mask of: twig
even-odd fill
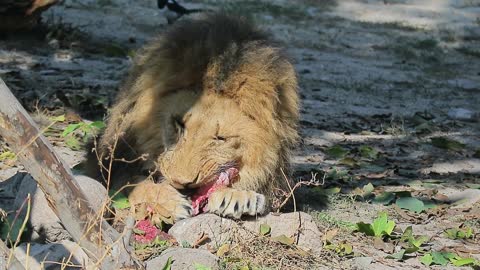
[[[10,265],[6,264],[6,269],[13,270],[25,270],[24,266],[21,264],[15,256],[12,256],[11,260],[10,261]],[[2,259],[0,259],[0,261],[6,262],[3,260],[5,260],[9,257],[11,250],[8,249],[8,248],[3,241],[0,240],[0,255]]]
[[[300,181],[295,184],[293,188],[291,186],[288,179],[283,170],[281,170],[282,173],[287,183],[290,190],[290,192],[288,193],[282,190],[278,191],[282,192],[285,197],[285,198],[282,203],[278,206],[277,211],[277,213],[279,213],[281,208],[286,204],[291,197],[293,198],[294,210],[295,213],[296,211],[296,202],[294,194],[294,191],[301,186],[319,186],[324,185],[326,175],[324,175],[321,183],[316,180],[316,175],[318,174],[312,174],[312,179],[308,181]]]
[[[17,237],[13,246],[10,253],[7,263],[7,269],[10,264],[11,261],[14,256],[14,254],[13,254],[15,249],[19,243],[24,230],[25,229],[30,215],[31,205],[31,201],[30,192],[27,196],[26,200],[27,202],[27,209],[25,219],[24,219],[19,231]]]
[[[196,248],[200,246],[202,244],[209,239],[210,239],[207,233],[203,232],[202,233],[199,238],[200,239],[198,239],[193,243],[192,248]]]

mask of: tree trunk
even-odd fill
[[[114,269],[120,265],[129,265],[133,263],[132,259],[124,247],[119,235],[109,224],[104,221],[100,222],[95,216],[79,186],[78,186],[70,169],[57,155],[50,144],[40,132],[36,125],[2,80],[0,78],[0,134],[16,155],[18,159],[37,182],[39,186],[45,194],[49,204],[73,239],[82,247],[93,261],[103,263],[102,269]],[[102,258],[108,248],[110,255]]]

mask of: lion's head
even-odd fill
[[[269,182],[275,182],[274,176],[279,173],[279,168],[286,166],[288,152],[297,137],[296,126],[298,115],[298,105],[295,75],[291,64],[279,55],[277,49],[250,44],[254,49],[242,48],[241,58],[228,70],[220,68],[225,66],[222,56],[210,64],[203,79],[203,90],[191,109],[179,116],[172,116],[179,129],[177,142],[159,158],[160,169],[164,177],[178,187],[195,188],[212,181],[223,171],[233,167],[238,169],[240,181],[232,183],[236,187],[252,190],[264,189]]]

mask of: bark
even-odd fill
[[[45,194],[50,206],[59,218],[67,231],[71,234],[72,238],[82,247],[93,261],[102,263],[102,269],[114,269],[120,265],[131,265],[133,261],[122,243],[120,235],[106,222],[97,220],[84,195],[77,184],[71,171],[55,152],[52,146],[40,132],[36,125],[2,80],[0,78],[0,134],[15,154],[18,159],[37,182],[39,186]],[[107,256],[103,256],[107,249],[109,251]]]

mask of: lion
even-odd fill
[[[298,140],[299,97],[296,75],[293,65],[280,47],[265,33],[243,18],[224,14],[214,13],[178,22],[138,52],[128,76],[107,119],[107,126],[87,160],[90,176],[107,180],[109,186],[118,188],[127,183],[137,183],[129,192],[129,198],[132,204],[140,203],[155,204],[176,221],[196,214],[192,206],[193,195],[187,190],[197,190],[218,180],[221,175],[228,183],[210,191],[204,211],[226,217],[239,218],[243,215],[257,215],[265,213],[271,205],[277,189],[287,190],[285,174],[289,173],[289,155]]]

